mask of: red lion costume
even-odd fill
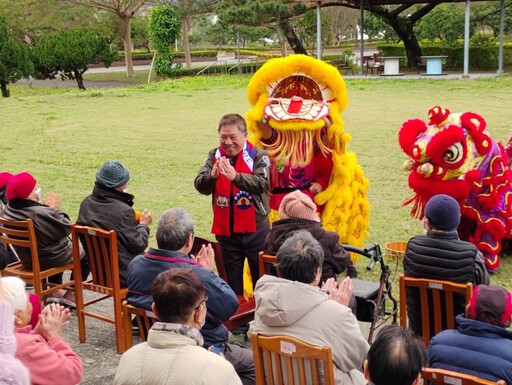
[[[404,123],[399,133],[399,143],[404,152],[412,158],[406,162],[405,169],[410,171],[409,184],[416,194],[403,204],[415,203],[410,214],[423,219],[425,203],[434,195],[442,193],[449,195],[456,199],[461,206],[461,222],[457,230],[460,237],[473,243],[483,253],[487,269],[491,272],[496,271],[500,264],[498,255],[501,250],[501,241],[512,235],[512,173],[508,165],[508,156],[501,143],[494,142],[486,131],[486,122],[481,116],[474,113],[451,114],[449,110],[436,106],[429,111],[430,119],[428,123],[418,119],[410,120]]]

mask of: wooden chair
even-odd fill
[[[31,270],[24,268],[21,261],[17,261],[9,264],[2,272],[2,276],[17,276],[25,282],[34,285],[34,290],[40,299],[44,299],[48,295],[61,289],[74,290],[76,295],[76,288],[72,289],[76,281],[72,280],[61,284],[52,284],[47,281],[47,278],[66,271],[75,269],[73,263],[68,264],[58,267],[42,270],[40,267],[36,236],[33,221],[29,219],[21,221],[11,221],[0,217],[0,241],[11,247],[21,255],[29,254],[32,268]],[[24,250],[21,254],[20,248]]]
[[[247,324],[254,319],[255,306],[255,302],[254,298],[247,298],[242,295],[236,295],[239,303],[239,307],[235,314],[228,320],[224,323],[228,330],[230,331]],[[194,243],[190,254],[196,255],[202,245],[211,244],[215,254],[215,259],[217,271],[220,278],[227,282],[227,278],[218,242],[212,241],[196,236],[194,239]]]
[[[461,385],[496,385],[500,384],[505,385],[505,382],[496,382],[480,378],[475,376],[447,370],[443,369],[429,368],[424,368],[421,373],[421,377],[422,377],[424,381],[424,385],[427,385],[427,381],[436,385],[452,384]]]
[[[400,325],[407,328],[407,314],[406,287],[413,287],[418,288],[421,308],[422,332],[422,336],[426,347],[429,347],[430,338],[441,331],[447,329],[453,329],[455,325],[454,302],[453,294],[458,293],[465,294],[465,303],[468,304],[472,293],[472,283],[461,284],[448,281],[419,278],[405,277],[403,273],[399,279],[400,305]],[[434,332],[432,335],[430,329],[432,316],[433,318]],[[444,309],[442,305],[441,293],[444,293]],[[447,325],[443,328],[443,322]],[[432,313],[428,310],[432,308]]]
[[[259,276],[261,277],[266,274],[269,274],[269,270],[273,275],[280,277],[280,275],[275,266],[277,263],[277,257],[274,255],[263,253],[265,252],[260,252],[259,255]]]
[[[263,336],[253,332],[252,337],[252,344],[257,385],[275,384],[282,385],[300,385],[308,383],[307,380],[314,384],[335,385],[332,359],[332,355],[330,347],[322,347],[310,345],[292,337],[286,336]]]
[[[122,313],[124,333],[124,349],[127,350],[133,346],[132,315],[133,316],[139,330],[141,342],[146,342],[148,332],[152,325],[158,320],[154,313],[151,311],[128,304],[128,303],[125,299],[122,304]]]
[[[72,224],[72,235],[75,273],[77,277],[81,277],[80,254],[80,238],[83,245],[90,264],[92,279],[82,282],[78,278],[76,284],[76,309],[78,321],[79,335],[80,342],[86,342],[85,315],[89,316],[115,325],[117,352],[121,354],[124,350],[122,315],[122,301],[126,296],[127,288],[120,288],[117,242],[115,230],[107,231],[97,228]],[[113,298],[114,318],[110,317],[85,309],[89,306],[109,298]],[[88,290],[103,295],[84,303],[83,290]]]

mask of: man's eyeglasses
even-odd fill
[[[197,309],[198,311],[200,307],[204,302],[205,306],[203,307],[206,307],[206,303],[208,299],[208,296],[204,296],[206,297],[193,309],[197,311]]]

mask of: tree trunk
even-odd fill
[[[407,67],[411,69],[418,67],[418,63],[420,59],[421,53],[421,49],[418,42],[413,29],[413,24],[406,19],[402,17],[398,18],[390,18],[388,22],[398,35],[403,42],[407,57]]]
[[[188,35],[190,27],[190,18],[191,17],[187,16],[183,18],[182,23],[182,28],[183,42],[186,68],[189,69],[191,68],[191,57],[190,50],[189,35]]]
[[[301,42],[298,38],[293,28],[287,19],[284,19],[279,22],[279,26],[295,54],[301,54],[308,55],[307,51],[303,46]]]
[[[84,90],[86,90],[86,87],[84,86],[83,77],[83,72],[82,72],[79,70],[74,70],[74,76],[77,83],[79,89]]]
[[[10,96],[10,92],[7,88],[7,82],[1,81],[0,80],[0,85],[2,93],[2,97],[6,98]]]
[[[287,55],[287,49],[286,42],[285,38],[284,38],[280,28],[277,25],[276,28],[274,30],[276,34],[279,43],[281,54],[284,57],[288,56]]]
[[[131,21],[131,16],[127,15],[121,16],[122,22],[121,24],[123,40],[125,56],[126,74],[127,77],[135,77],[135,72],[133,66],[133,62],[131,52],[131,25],[130,27]]]

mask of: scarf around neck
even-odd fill
[[[224,175],[221,173],[216,182],[213,200],[213,218],[212,233],[221,236],[230,236],[232,232],[237,233],[252,233],[256,231],[256,221],[253,195],[248,192],[240,189]],[[234,167],[237,173],[253,174],[255,150],[252,144],[246,141],[242,151],[238,156]],[[215,157],[215,163],[220,158],[227,155],[220,147],[216,150]]]

